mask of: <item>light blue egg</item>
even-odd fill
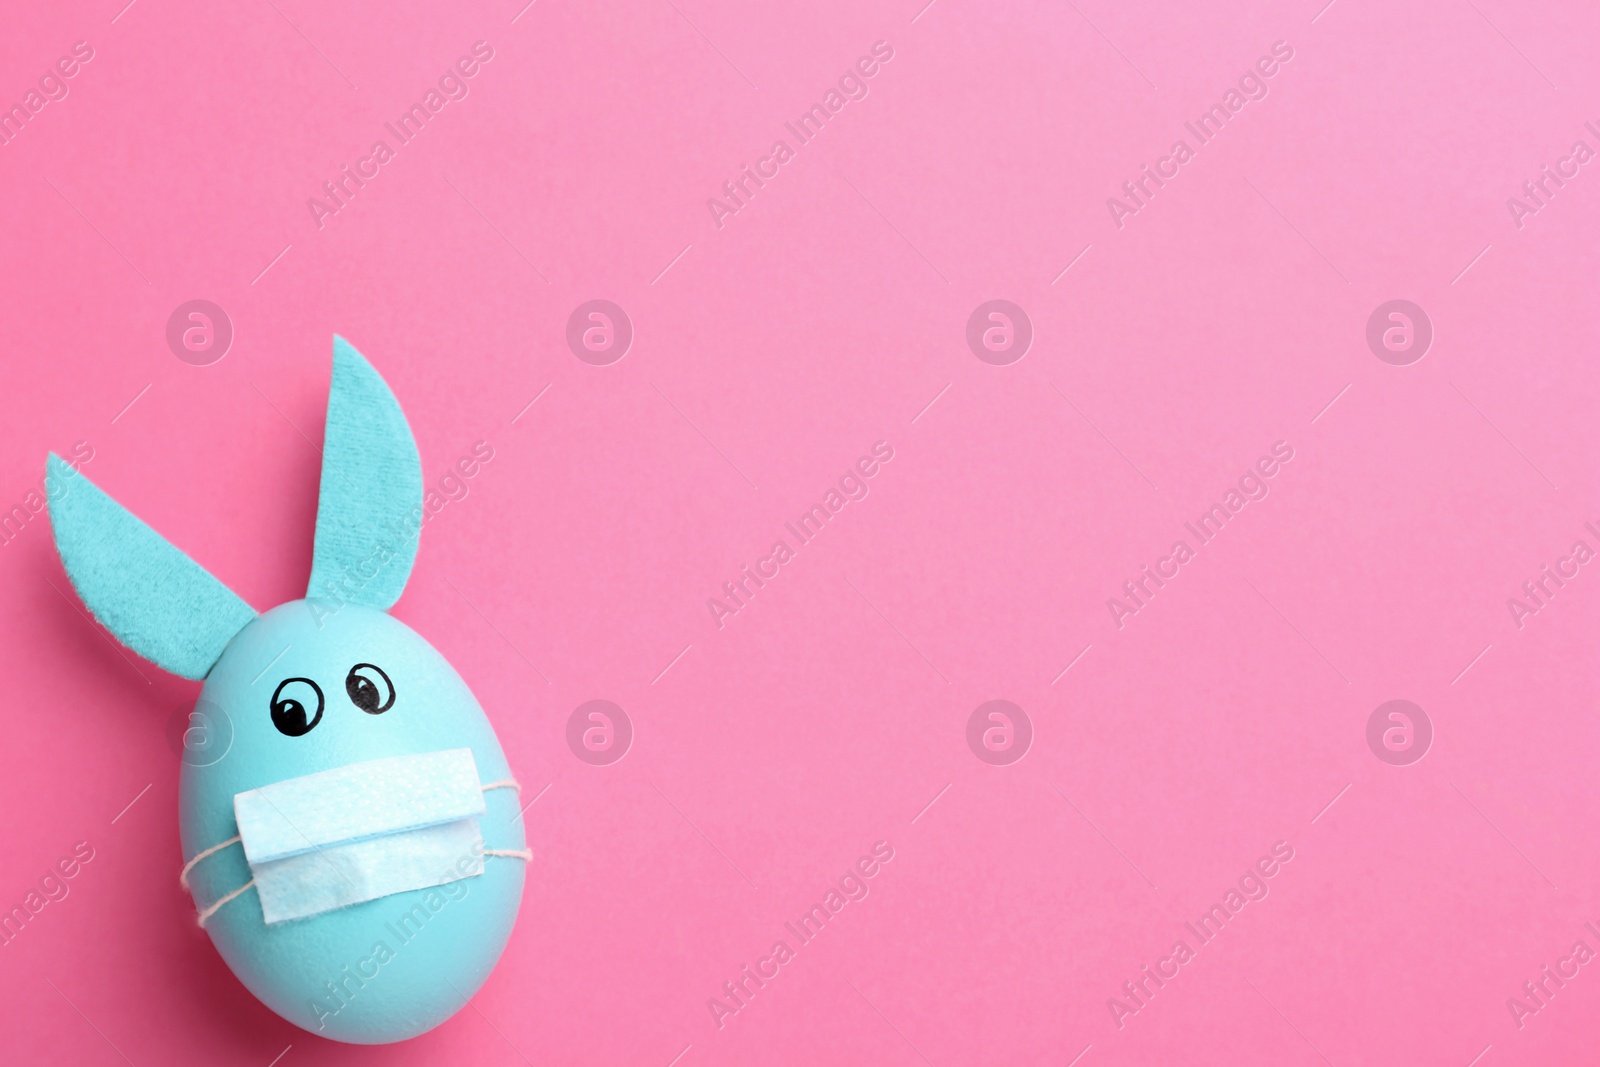
[[[179,813],[184,856],[195,854],[236,834],[232,799],[237,793],[315,772],[380,758],[470,747],[483,784],[514,778],[489,721],[466,684],[444,658],[416,632],[386,613],[351,605],[325,616],[308,600],[281,605],[259,617],[233,639],[205,682],[199,704],[198,727],[212,732],[211,744],[232,743],[222,757],[204,765],[215,753],[187,757],[181,771]],[[480,875],[433,889],[411,890],[302,919],[267,925],[253,891],[224,904],[205,926],[230,968],[254,995],[281,1016],[322,1036],[357,1043],[391,1042],[425,1032],[454,1014],[488,977],[510,936],[524,884],[524,863],[514,858],[488,857]],[[276,730],[270,716],[272,695],[285,678],[311,679],[320,688],[324,703],[317,725],[299,737]],[[215,901],[251,880],[242,850],[236,845],[198,863],[190,879],[197,901]],[[480,824],[487,850],[521,850],[526,847],[515,791],[488,791]],[[345,680],[355,664],[376,664],[392,682],[393,706],[379,715],[365,713],[347,696]]]
[[[268,1008],[309,1031],[350,1043],[386,1043],[422,1034],[458,1012],[486,980],[510,939],[525,880],[526,847],[515,778],[485,712],[457,672],[424,638],[388,613],[411,573],[422,519],[421,465],[404,414],[382,378],[353,347],[336,337],[312,573],[306,599],[290,601],[259,615],[224,585],[58,457],[50,456],[46,477],[56,542],[69,577],[87,606],[123,643],[169,671],[205,682],[186,734],[179,793],[180,834],[188,886],[215,946],[239,980]],[[269,924],[240,841],[234,801],[239,794],[376,760],[442,753],[469,749],[483,790],[482,842],[428,884]]]

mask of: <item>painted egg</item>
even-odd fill
[[[333,611],[304,599],[282,605],[257,618],[232,640],[207,679],[189,728],[204,734],[186,747],[180,785],[180,829],[184,855],[192,857],[237,835],[234,797],[252,789],[375,760],[468,748],[483,786],[513,778],[494,731],[471,691],[447,661],[416,632],[384,612],[348,604]],[[266,923],[259,892],[249,889],[217,908],[204,925],[231,970],[256,997],[286,1019],[322,1036],[355,1043],[393,1042],[427,1031],[463,1008],[491,972],[511,933],[524,885],[524,863],[515,857],[474,855],[470,845],[460,856],[442,855],[439,874],[456,880],[356,903],[302,918]],[[201,912],[253,879],[241,845],[235,843],[195,863],[187,879]],[[496,787],[483,793],[482,852],[518,852],[526,849],[516,790]],[[342,872],[312,868],[312,877],[340,878]],[[483,873],[459,878],[457,864]],[[273,714],[284,703],[300,705],[286,713]]]

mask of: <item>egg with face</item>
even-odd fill
[[[400,1041],[433,1028],[464,1006],[490,974],[511,936],[528,860],[516,782],[493,728],[465,681],[421,635],[387,613],[409,577],[422,518],[420,465],[408,425],[387,385],[353,348],[337,337],[309,595],[258,615],[225,586],[56,456],[46,473],[56,540],[67,574],[94,615],[131,648],[167,669],[205,682],[184,736],[179,794],[182,882],[195,901],[197,918],[235,975],[265,1006],[312,1033],[355,1044]]]

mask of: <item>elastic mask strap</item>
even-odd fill
[[[484,856],[489,856],[521,859],[530,863],[534,857],[531,849],[521,850],[504,850],[484,849]],[[482,790],[486,792],[493,789],[508,788],[515,790],[520,798],[520,784],[512,778],[483,785]]]
[[[534,857],[531,849],[521,850],[499,850],[485,849],[483,854],[486,856],[513,858],[521,859],[530,863]]]
[[[186,890],[190,889],[187,877],[191,870],[202,860],[234,844],[239,843],[241,839],[240,835],[235,836],[221,843],[203,850],[197,854],[186,863],[180,872],[180,886]]]
[[[206,921],[224,905],[254,886],[253,877],[248,883],[221,898],[199,913],[197,917],[197,922],[200,927],[204,928]]]

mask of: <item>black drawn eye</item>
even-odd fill
[[[298,737],[307,733],[317,725],[323,715],[324,703],[323,693],[314,681],[301,677],[294,677],[283,680],[274,692],[271,703],[271,718],[275,727],[286,736]]]
[[[345,680],[345,688],[350,701],[367,714],[382,714],[392,707],[395,697],[393,686],[386,673],[375,665],[368,663],[360,663],[352,667]]]

